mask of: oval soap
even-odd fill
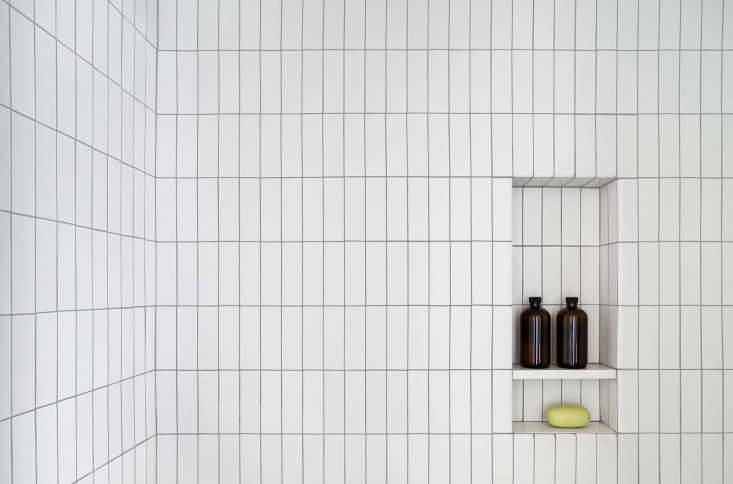
[[[549,424],[555,427],[566,428],[577,428],[584,427],[590,422],[590,415],[588,410],[581,406],[577,405],[556,405],[547,409],[546,414],[546,419]]]

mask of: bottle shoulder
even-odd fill
[[[520,318],[539,317],[550,317],[550,313],[543,307],[536,308],[530,307],[526,307],[520,314]]]
[[[579,308],[567,308],[567,307],[560,310],[557,314],[557,319],[569,317],[578,318],[582,318],[587,319],[587,313],[583,310]]]

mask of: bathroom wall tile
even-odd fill
[[[660,466],[658,466],[660,451],[660,436],[644,434],[646,435],[639,435],[639,482],[647,482],[650,480],[659,480]]]
[[[618,378],[618,430],[621,432],[632,432],[637,431],[639,418],[638,413],[638,403],[639,399],[638,394],[638,373],[634,371],[619,371]]]
[[[587,483],[594,482],[597,476],[597,435],[588,435],[578,434],[576,437],[576,478],[577,482]]]
[[[660,270],[660,304],[679,304],[680,299],[680,244],[673,242],[667,242],[659,244]]]
[[[639,243],[639,304],[652,305],[658,304],[659,300],[659,245],[655,243]]]
[[[622,243],[618,245],[618,304],[638,304],[638,244]]]
[[[639,367],[650,369],[660,367],[660,308],[653,306],[639,306]]]
[[[682,368],[697,368],[701,366],[701,354],[702,350],[701,341],[701,321],[700,308],[692,306],[685,306],[681,308],[681,324],[680,328],[681,334],[681,362]]]
[[[733,299],[733,272],[727,270],[723,270],[722,291],[722,299],[726,305]],[[722,267],[729,267],[733,256],[733,244],[727,243],[722,243]]]
[[[547,384],[539,395],[540,409],[558,390],[605,416],[612,427],[628,427],[636,387],[640,422],[658,412],[661,432],[713,428],[727,410],[718,395],[717,372],[727,365],[728,311],[727,247],[726,190],[715,177],[727,171],[726,118],[707,113],[725,112],[727,63],[715,50],[728,44],[727,12],[719,1],[703,5],[558,3],[453,2],[376,5],[311,1],[305,5],[222,2],[216,9],[188,0],[181,2],[113,2],[111,6],[59,3],[57,19],[45,2],[0,8],[12,34],[0,48],[0,64],[8,67],[0,98],[19,112],[8,116],[7,209],[9,274],[3,314],[59,310],[59,395],[73,399],[89,383],[84,363],[86,318],[72,311],[94,307],[108,314],[109,349],[95,331],[93,359],[109,354],[109,415],[94,413],[94,430],[109,421],[109,456],[88,445],[88,420],[72,417],[84,398],[59,406],[59,452],[64,448],[58,480],[79,480],[75,462],[93,478],[150,475],[171,483],[181,475],[229,475],[231,459],[241,458],[244,480],[302,478],[280,462],[303,460],[303,480],[360,481],[377,473],[395,480],[451,477],[456,482],[469,476],[467,437],[413,434],[427,430],[429,398],[437,405],[450,394],[425,385],[408,399],[421,424],[406,427],[386,445],[380,436],[242,438],[200,437],[160,435],[144,443],[137,437],[153,435],[138,406],[158,406],[161,423],[156,432],[175,433],[178,417],[190,428],[193,396],[205,392],[197,409],[207,430],[221,431],[225,408],[210,409],[214,374],[176,403],[178,355],[190,370],[217,371],[236,357],[247,368],[264,373],[245,372],[242,413],[247,432],[281,428],[276,401],[283,401],[284,427],[298,422],[298,378],[279,369],[308,364],[325,367],[321,417],[329,430],[362,425],[365,402],[382,399],[382,389],[414,388],[415,371],[389,386],[391,371],[376,387],[331,370],[372,365],[403,369],[402,360],[422,369],[438,357],[442,369],[477,364],[487,375],[470,375],[471,394],[492,404],[466,428],[463,399],[451,406],[451,426],[474,432],[509,432],[512,319],[525,298],[512,287],[540,292],[555,313],[565,295],[580,295],[591,319],[591,353],[629,371],[612,385]],[[473,459],[473,476],[513,481],[529,468],[538,482],[555,473],[580,482],[715,479],[726,462],[721,436],[664,434],[531,438],[531,454],[515,451],[514,436],[471,437],[473,452],[493,459]],[[508,212],[512,162],[532,176],[553,178],[553,188],[526,188],[541,194],[530,221]],[[49,448],[39,446],[34,460],[17,451],[16,480],[35,467],[43,480]],[[601,189],[566,187],[564,177],[617,176],[623,178]],[[49,219],[30,222],[31,245],[44,254],[23,256],[24,230],[16,230],[15,218],[30,215]],[[154,369],[160,399],[141,399],[140,370]],[[368,316],[383,303],[406,313],[386,326]],[[58,107],[50,106],[42,85],[58,71]],[[221,311],[245,303],[239,335]],[[321,334],[309,335],[298,325],[302,305],[317,312],[308,327]],[[427,305],[457,305],[446,326]],[[56,140],[37,120],[94,147],[93,153],[63,135]],[[150,334],[157,334],[155,362],[139,349]],[[683,465],[658,468],[645,463],[682,456]],[[42,281],[58,250],[56,285]],[[139,303],[162,305],[153,311],[118,309]],[[31,408],[48,398],[50,382],[44,382]],[[492,14],[492,29],[468,23]],[[539,50],[552,40],[558,51],[549,57]],[[455,390],[466,384],[465,374],[455,373]],[[35,357],[41,376],[52,365]],[[595,116],[617,109],[628,117]],[[474,304],[470,320],[459,309]],[[50,55],[47,48],[55,39],[62,43]],[[518,265],[511,254],[530,255]],[[342,113],[367,110],[366,118]],[[48,326],[38,315],[35,330]],[[119,385],[122,375],[139,379]]]
[[[702,412],[702,427],[704,432],[716,432],[721,430],[723,426],[723,373],[719,370],[704,370],[702,373],[702,399],[703,403]]]
[[[11,118],[12,128],[11,146],[12,170],[12,206],[16,212],[32,216],[35,215],[35,140],[35,122],[18,114],[14,114]]]
[[[518,435],[514,436],[513,461],[514,464],[513,475],[517,482],[525,482],[534,481],[534,474],[535,466],[530,466],[524,465],[524,462],[534,462],[534,435]]]
[[[685,482],[701,482],[702,466],[702,442],[701,435],[681,434],[681,452],[680,467],[681,479]]]
[[[619,217],[619,227],[618,240],[621,242],[638,240],[638,234],[639,224],[638,217],[638,191],[639,189],[636,180],[619,180],[617,183],[617,205]]]
[[[618,342],[617,365],[620,368],[634,368],[638,366],[638,356],[639,341],[638,343],[640,321],[638,309],[633,307],[618,307],[617,320],[618,328],[617,332]]]
[[[701,426],[702,384],[700,371],[692,370],[681,370],[681,430],[684,432],[691,432],[700,431]]]
[[[639,432],[657,432],[659,429],[659,372],[652,370],[641,370],[639,374]]]
[[[662,370],[660,373],[660,401],[666,402],[665,405],[660,405],[659,409],[660,413],[660,432],[679,432],[680,426],[680,397],[681,379],[680,372],[675,370]]]
[[[680,244],[680,276],[681,280],[680,297],[681,304],[699,304],[701,296],[701,244],[693,242],[684,242]]]
[[[641,462],[639,457],[640,445],[639,441],[640,435],[628,434],[622,434],[617,436],[618,444],[617,452],[618,466],[618,480],[624,482],[638,482],[639,476],[639,467]]]

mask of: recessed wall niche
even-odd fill
[[[512,301],[513,307],[513,419],[515,432],[540,432],[553,431],[544,422],[547,407],[561,403],[582,405],[590,411],[593,424],[581,431],[597,433],[614,431],[617,427],[615,354],[616,350],[616,299],[610,296],[616,288],[616,241],[608,235],[617,231],[611,225],[616,223],[617,183],[610,179],[550,179],[541,181],[515,178],[513,182],[513,275]],[[569,296],[577,296],[589,319],[588,366],[585,370],[559,370],[555,365],[555,317]],[[519,364],[519,316],[531,296],[542,296],[542,304],[552,315],[552,366],[543,370],[525,370]]]

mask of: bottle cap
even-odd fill
[[[578,301],[578,297],[566,297],[566,304],[571,305],[577,305]]]
[[[529,303],[532,305],[538,305],[541,303],[542,299],[541,297],[529,297]]]

